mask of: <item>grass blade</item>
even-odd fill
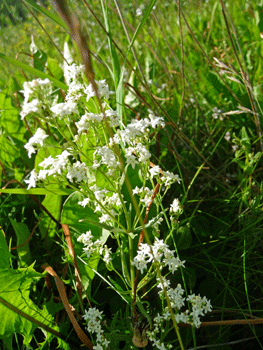
[[[0,58],[7,62],[8,62],[36,76],[39,78],[44,79],[48,78],[49,80],[53,82],[55,86],[65,91],[67,91],[68,88],[66,84],[65,84],[53,77],[30,66],[17,60],[7,56],[4,54],[0,52]]]
[[[49,18],[53,21],[61,26],[68,32],[69,32],[69,28],[65,22],[58,16],[55,14],[54,14],[45,8],[36,4],[35,1],[31,0],[25,0],[21,1],[24,2],[31,6],[32,7],[37,11],[41,13]]]

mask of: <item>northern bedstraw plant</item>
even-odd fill
[[[122,291],[111,285],[129,305],[132,314],[133,344],[138,347],[145,347],[149,339],[157,349],[168,349],[174,347],[164,338],[171,330],[168,324],[172,321],[178,337],[180,349],[184,347],[177,324],[181,322],[197,327],[201,324],[200,317],[211,310],[210,300],[195,294],[184,296],[185,291],[179,283],[173,286],[169,279],[169,275],[184,267],[187,262],[181,261],[176,252],[169,245],[169,238],[178,226],[178,218],[182,210],[179,200],[175,197],[169,208],[163,208],[162,200],[173,183],[181,184],[178,175],[160,168],[160,166],[151,162],[150,146],[155,143],[156,136],[160,129],[165,128],[164,119],[150,111],[139,119],[130,119],[125,125],[110,106],[114,96],[105,80],[96,81],[99,96],[101,99],[105,117],[101,110],[92,86],[83,74],[83,67],[74,64],[64,66],[65,80],[68,84],[68,90],[63,94],[56,90],[50,81],[37,79],[23,84],[24,101],[21,112],[21,119],[26,118],[29,126],[36,122],[40,125],[25,146],[29,157],[41,149],[36,158],[35,167],[26,182],[29,187],[57,185],[70,188],[79,195],[78,205],[95,213],[96,223],[87,217],[87,221],[101,228],[116,242],[117,248],[114,252],[100,237],[95,237],[91,229],[86,232],[79,232],[78,241],[83,243],[83,254],[89,259],[96,254],[100,256],[107,269],[116,273],[116,277],[122,281]],[[94,307],[85,311],[84,318],[97,350],[109,348],[111,336],[109,332],[104,333],[102,325],[103,313]],[[157,286],[161,309],[153,316],[148,312],[154,309],[152,304],[146,309],[142,296],[148,294],[147,289]],[[160,225],[164,219],[169,229],[166,237],[160,240]],[[130,193],[127,183],[131,185],[132,193]],[[151,207],[151,218],[147,219]],[[46,154],[41,160],[40,154]],[[123,267],[120,273],[118,266]],[[163,327],[168,331],[162,332]]]

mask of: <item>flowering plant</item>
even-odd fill
[[[163,207],[163,199],[172,184],[181,182],[179,176],[163,169],[152,162],[150,148],[155,142],[158,132],[165,127],[165,120],[149,110],[147,115],[140,119],[121,119],[111,105],[110,99],[114,92],[110,90],[105,80],[95,81],[97,92],[92,84],[87,82],[82,66],[72,65],[64,65],[64,75],[69,89],[64,92],[56,91],[50,81],[38,79],[23,84],[24,101],[21,112],[21,118],[26,120],[31,127],[36,120],[39,125],[34,135],[30,138],[25,146],[29,158],[36,153],[35,168],[25,181],[29,189],[38,186],[68,188],[73,192],[65,202],[62,213],[62,222],[71,224],[77,237],[75,243],[83,245],[82,263],[99,275],[96,266],[92,266],[91,259],[95,256],[102,260],[109,272],[113,271],[120,282],[119,284],[101,276],[121,297],[129,306],[132,317],[133,345],[140,347],[146,346],[149,339],[157,349],[166,349],[164,335],[158,335],[163,324],[172,320],[182,349],[183,345],[177,323],[183,322],[197,327],[201,325],[200,316],[211,310],[210,301],[194,294],[183,297],[185,291],[179,282],[173,289],[167,276],[184,267],[185,261],[180,260],[177,250],[170,250],[168,242],[177,225],[177,219],[182,210],[179,200],[175,198],[168,209]],[[102,312],[95,308],[90,309],[83,315],[89,334],[96,333],[96,345],[94,349],[106,349],[111,343],[105,338],[101,326]],[[147,295],[146,288],[157,286],[162,311],[153,318],[145,307],[143,297]],[[164,219],[168,228],[168,234],[163,235],[160,229]],[[146,326],[142,326],[140,314],[146,319]],[[74,220],[69,214],[72,210],[75,214]],[[181,310],[187,301],[188,305],[185,311]],[[115,243],[108,247],[110,238]]]

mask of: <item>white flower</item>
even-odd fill
[[[176,197],[173,202],[170,206],[170,212],[173,213],[177,213],[181,211],[181,208],[179,200]]]
[[[64,67],[64,76],[67,83],[68,84],[74,82],[74,84],[79,77],[84,71],[84,66],[82,65],[77,65],[74,63],[70,65],[65,64]],[[70,57],[70,53],[69,56],[67,57]],[[64,48],[65,50],[65,47]]]
[[[113,248],[108,248],[107,245],[104,245],[103,250],[103,260],[106,264],[110,264],[108,263],[112,260],[111,253],[111,249]]]
[[[161,170],[161,169],[158,165],[153,167],[149,170],[149,174],[148,175],[152,178],[159,175]]]
[[[171,251],[167,249],[164,254],[164,258],[163,261],[166,266],[168,266],[169,270],[173,273],[178,270],[179,267],[185,267],[184,265],[185,261],[181,261],[178,257],[176,257],[173,255],[174,251]]]
[[[101,157],[100,161],[99,162],[100,164],[104,164],[107,165],[108,169],[111,170],[116,170],[120,165],[120,163],[118,162],[114,152],[108,147],[106,146],[102,146],[104,147],[97,147],[96,151],[95,151],[93,156],[95,157],[97,155]]]
[[[83,181],[83,180],[87,181],[88,180],[87,173],[87,167],[85,163],[80,163],[82,162],[78,161],[77,162],[72,165],[74,166],[68,166],[67,169],[67,178],[71,181],[69,182],[73,182],[73,179],[76,178],[76,181],[79,182]]]
[[[29,140],[24,146],[24,147],[28,152],[28,157],[31,158],[31,155],[36,152],[34,145],[41,144],[39,145],[43,146],[43,143],[44,139],[48,137],[48,135],[46,135],[45,131],[40,128],[38,128],[35,134]]]
[[[30,176],[29,180],[25,180],[25,181],[28,185],[27,189],[30,189],[32,187],[36,187],[36,182],[38,178],[37,173],[35,170],[33,170],[30,175]]]
[[[143,13],[141,8],[137,8],[136,11],[136,16],[141,16]]]
[[[150,159],[151,155],[151,154],[145,146],[140,143],[139,142],[136,146],[136,152],[138,155],[139,156],[138,161],[144,163],[148,160]]]
[[[77,241],[83,243],[85,245],[90,245],[90,244],[92,241],[93,236],[91,232],[91,230],[87,231],[84,235],[84,233],[80,235],[77,239]]]
[[[153,129],[157,128],[158,126],[165,127],[165,123],[163,118],[162,117],[154,116],[154,115],[150,113],[149,116],[150,120],[150,124]]]
[[[90,199],[91,198],[85,198],[81,201],[77,203],[85,208],[88,203],[89,205]]]
[[[161,177],[161,181],[164,182],[165,187],[166,186],[170,186],[172,183],[177,182],[180,184],[181,180],[177,174],[173,174],[173,173],[168,171],[164,171],[162,175],[164,176]]]
[[[224,138],[229,142],[231,138],[230,132],[228,130],[225,134]]]
[[[126,163],[131,165],[134,170],[136,164],[139,164],[139,162],[137,161],[135,156],[133,155],[125,154],[126,159]]]
[[[27,82],[27,81],[23,83],[23,90],[21,91],[24,95],[24,103],[26,103],[30,100],[29,99],[34,92],[35,91],[41,86],[43,86],[51,84],[51,82],[47,78],[43,80],[39,79],[36,79],[29,82]]]
[[[141,190],[143,189],[141,189],[137,186],[132,190],[133,194],[137,194],[141,193]]]
[[[153,194],[154,194],[154,191],[149,189],[148,187],[144,187],[143,191],[144,193],[144,198],[141,198],[141,202],[146,206],[147,206],[151,203]]]
[[[107,99],[109,99],[109,95],[114,94],[114,92],[109,90],[108,83],[107,85],[106,80],[96,81],[95,79],[95,83],[97,84],[98,93],[100,97],[104,97]],[[86,93],[88,102],[91,97],[95,96],[95,93],[93,89],[92,84],[89,84],[84,91]]]
[[[39,100],[37,99],[35,99],[30,102],[25,102],[23,103],[21,113],[20,111],[21,119],[23,120],[25,116],[32,112],[36,112],[35,113],[39,111],[39,108],[41,104]]]
[[[59,117],[60,119],[65,115],[69,115],[73,113],[77,113],[78,112],[77,103],[71,100],[68,101],[63,103],[60,103],[50,108],[54,115]]]
[[[152,255],[150,252],[150,248],[148,244],[145,244],[141,243],[139,247],[139,251],[137,252],[137,256],[135,257],[133,262],[131,264],[136,266],[137,269],[141,271],[142,274],[143,272],[144,271],[142,270],[147,269],[147,263],[151,262],[152,260]]]
[[[110,119],[110,127],[116,127],[120,125],[119,118],[116,111],[114,111],[110,109],[108,110],[106,110],[105,113],[106,117]]]
[[[69,152],[65,150],[59,155],[57,155],[55,159],[50,156],[49,157],[44,159],[39,165],[41,167],[45,169],[43,170],[47,170],[46,175],[48,175],[61,174],[62,170],[65,170],[68,163],[68,157],[70,154]]]

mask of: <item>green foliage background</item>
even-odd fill
[[[112,88],[116,86],[114,56],[122,65],[126,60],[126,70],[123,81],[125,94],[131,93],[127,110],[122,112],[124,118],[145,114],[149,106],[163,115],[167,122],[167,130],[160,133],[159,147],[152,150],[156,162],[163,168],[180,174],[183,182],[181,191],[177,187],[165,199],[167,205],[175,197],[179,197],[184,207],[179,229],[174,238],[180,252],[181,259],[187,261],[186,282],[189,289],[208,297],[222,319],[247,318],[249,314],[262,318],[262,214],[262,150],[259,139],[259,128],[256,124],[247,88],[243,81],[238,58],[250,81],[249,90],[253,97],[259,118],[262,124],[263,93],[262,79],[263,31],[263,1],[226,1],[229,33],[218,1],[196,1],[186,0],[179,2],[182,10],[180,15],[175,1],[156,2],[156,8],[145,20],[145,25],[140,30],[134,44],[135,55],[128,51],[129,43],[117,13],[114,1],[108,1],[108,32],[117,45],[114,54],[109,53],[111,42],[99,22],[105,25],[100,1],[93,1],[91,7],[97,18],[79,1],[70,1],[71,11],[77,14],[94,54],[93,61],[96,79],[107,79]],[[64,83],[61,67],[64,41],[68,41],[71,49],[76,48],[63,27],[36,11],[26,2],[28,7],[21,6],[20,2],[1,0],[0,53],[34,67],[47,74],[51,72],[60,83]],[[34,160],[29,159],[23,147],[30,136],[19,114],[22,97],[21,92],[23,81],[35,78],[34,74],[23,71],[9,62],[1,60],[0,71],[0,134],[1,188],[14,179],[22,182],[34,167]],[[11,251],[14,257],[12,270],[8,272],[22,281],[29,299],[29,278],[32,282],[31,298],[39,296],[40,302],[37,307],[46,309],[48,299],[42,283],[38,281],[41,264],[46,261],[62,270],[62,258],[70,263],[69,258],[65,253],[65,243],[61,232],[45,215],[26,250]],[[42,215],[42,210],[30,197],[13,193],[2,193],[0,200],[0,224],[6,235],[6,241],[10,246],[15,246],[31,232]],[[227,326],[202,328],[196,331],[194,341],[190,331],[182,331],[186,343],[194,347],[198,345],[228,343],[223,349],[235,349],[231,342],[246,336],[254,338],[256,346],[263,348],[261,326]],[[131,38],[143,17],[136,16],[136,9],[147,3],[127,1],[119,3]],[[96,303],[103,303],[103,284],[83,262],[82,268],[98,286],[93,291],[87,277],[85,286]],[[38,202],[53,204],[52,214],[59,220],[62,206],[67,196],[58,194],[56,199],[37,194]],[[213,56],[233,70],[229,76],[238,79],[239,83],[219,74]],[[38,57],[30,57],[30,46],[32,35],[39,50]],[[6,245],[5,250],[6,261],[0,276],[4,279],[10,256]],[[223,112],[240,111],[240,107],[247,108],[246,113],[224,115]],[[107,274],[96,259],[91,263],[103,274]],[[42,2],[51,13],[56,14],[50,2]],[[129,344],[124,328],[119,338]],[[213,116],[215,107],[221,110],[216,120]],[[81,61],[76,49],[73,55],[77,63]],[[122,305],[119,312],[125,318],[126,307]],[[109,303],[110,315],[115,314],[113,303]],[[28,335],[19,327],[11,331]],[[65,333],[69,326],[67,322],[60,327]],[[13,182],[9,187],[15,190],[21,187]],[[31,340],[26,336],[22,342],[29,344]],[[215,312],[210,320],[219,319]],[[230,141],[225,138],[227,131],[231,136]],[[17,233],[19,228],[23,231],[23,236]],[[80,255],[82,250],[75,243]],[[46,344],[53,344],[47,337]],[[10,336],[11,332],[1,333]],[[15,344],[21,344],[20,338]]]

